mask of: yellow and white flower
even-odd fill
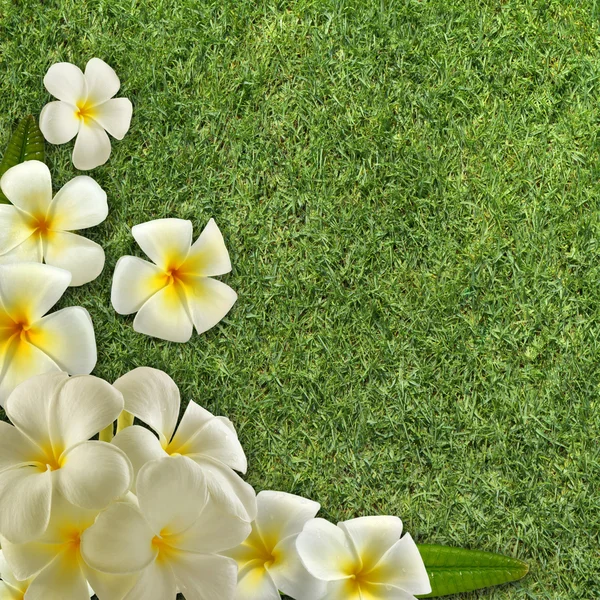
[[[195,243],[192,245],[192,222],[180,219],[159,219],[134,226],[132,233],[139,246],[150,257],[154,264],[133,256],[120,257],[115,269],[111,297],[113,306],[119,314],[137,313],[133,324],[135,331],[170,341],[185,342],[189,340],[195,327],[198,333],[206,331],[218,323],[231,309],[237,298],[236,293],[227,285],[210,277],[227,273],[231,270],[230,260],[221,233],[212,218]]]
[[[288,493],[272,491],[262,491],[257,496],[258,513],[249,536],[241,545],[223,554],[236,560],[239,568],[238,583],[235,600],[280,600],[280,591],[296,600],[316,600],[324,594],[326,584],[312,577],[307,571],[300,560],[296,547],[296,539],[306,523],[315,517],[320,507],[318,503]]]
[[[31,582],[31,579],[27,579],[20,581],[15,577],[2,552],[0,549],[0,600],[24,600],[25,595]]]
[[[32,376],[53,371],[64,371],[71,374],[89,374],[96,364],[96,345],[93,326],[88,311],[81,307],[68,307],[45,316],[46,312],[58,301],[69,285],[71,274],[65,270],[38,263],[0,264],[0,406],[17,385]]]
[[[224,511],[218,503],[209,499],[202,473],[188,457],[162,458],[148,463],[139,473],[137,485],[138,508],[126,502],[116,502],[98,516],[96,523],[83,534],[81,546],[83,559],[94,569],[111,574],[127,574],[141,572],[135,585],[126,596],[126,600],[175,600],[178,590],[188,599],[213,599],[232,600],[236,588],[237,569],[235,560],[216,554],[237,545],[249,534],[250,525]]]
[[[123,452],[115,446],[104,442],[88,440],[115,420],[123,409],[123,396],[112,386],[103,380],[87,375],[69,378],[66,373],[58,372],[30,378],[15,389],[5,402],[5,412],[13,425],[0,421],[0,535],[15,544],[33,541],[45,532],[49,523],[53,496],[58,493],[77,506],[90,509],[102,509],[129,490],[133,474],[131,464]]]
[[[431,589],[427,572],[418,549],[411,536],[407,534],[402,537],[402,522],[398,518],[390,516],[374,516],[354,519],[334,525],[323,519],[315,519],[308,522],[298,537],[296,544],[302,562],[313,576],[328,583],[323,600],[414,600],[414,596],[431,593]]]
[[[113,385],[123,394],[125,410],[147,424],[158,434],[158,438],[149,430],[140,426],[127,427],[115,436],[113,443],[127,453],[136,474],[149,461],[163,457],[179,455],[189,457],[204,474],[211,498],[233,514],[249,522],[256,517],[256,496],[252,487],[238,476],[235,471],[245,473],[247,469],[247,460],[231,421],[224,417],[216,417],[191,400],[176,431],[180,407],[180,394],[177,385],[165,372],[147,367],[140,367],[119,378]]]
[[[100,600],[121,600],[136,582],[134,576],[118,576],[101,573],[89,567],[82,559],[80,549],[82,535],[95,521],[99,511],[80,508],[69,503],[60,495],[56,494],[53,499],[51,517],[48,528],[42,537],[32,542],[21,544],[15,544],[2,540],[6,560],[13,577],[12,581],[26,591],[26,596],[16,596],[20,600],[26,597],[27,600],[87,600],[95,593]],[[16,578],[25,580],[20,583]]]
[[[106,194],[94,180],[87,176],[80,176],[71,180],[53,197],[50,171],[44,163],[37,161],[26,161],[8,170],[0,181],[0,186],[12,205],[0,205],[0,263],[9,263],[30,261],[43,262],[69,271],[72,276],[70,286],[80,286],[96,278],[104,268],[105,254],[100,245],[71,231],[92,227],[104,221],[108,213]]]
[[[53,144],[63,144],[77,136],[72,156],[74,167],[83,170],[89,170],[105,163],[111,154],[111,145],[106,131],[117,139],[121,140],[129,129],[132,115],[132,103],[126,98],[113,98],[120,88],[120,81],[114,70],[101,59],[93,58],[87,62],[84,74],[76,65],[64,62],[52,65],[43,79],[45,87],[58,101],[51,102],[44,107],[40,115],[40,129],[47,141]]]

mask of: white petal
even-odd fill
[[[187,310],[185,298],[182,291],[178,290],[179,286],[172,284],[163,288],[148,299],[140,309],[133,322],[133,327],[136,332],[173,342],[187,342],[191,337],[193,330],[193,325]]]
[[[15,590],[23,590],[27,585],[27,581],[18,581],[14,575],[12,568],[9,565],[6,559],[2,550],[0,550],[0,579],[1,579],[8,584]],[[2,598],[1,594],[0,598]],[[5,543],[9,544],[8,542]]]
[[[206,276],[222,275],[231,271],[231,262],[221,233],[214,220],[211,218],[197,240],[192,246],[185,262],[182,266],[180,270],[183,274]]]
[[[30,324],[44,315],[61,297],[69,285],[71,278],[70,273],[52,266],[35,263],[16,264],[0,265],[0,299],[7,313],[18,318],[25,317]]]
[[[170,444],[170,449],[174,452],[176,451],[182,454],[187,454],[187,452],[179,452],[179,450],[193,438],[204,425],[216,417],[207,410],[203,408],[193,401],[190,401],[186,409],[182,419]]]
[[[214,600],[218,598],[224,600],[233,600],[235,593],[237,578],[237,566],[234,560],[222,556],[187,553],[182,553],[172,560],[170,564],[179,590],[187,600]]]
[[[82,569],[85,576],[96,595],[99,600],[122,600],[135,583],[138,577],[134,575],[113,575],[102,573],[93,569],[82,563]]]
[[[233,470],[219,462],[206,457],[194,457],[194,461],[201,466],[205,475],[210,496],[216,502],[221,504],[225,510],[238,517],[249,522],[253,521],[257,513],[256,496],[253,488],[239,477]]]
[[[87,89],[83,73],[78,67],[70,63],[63,62],[52,65],[44,77],[44,84],[49,93],[55,97],[75,105],[87,97]]]
[[[41,472],[35,467],[21,467],[0,472],[0,534],[11,542],[16,543],[25,543],[41,536],[46,529],[49,522],[52,493],[52,475],[50,471]]]
[[[136,584],[130,592],[126,595],[125,600],[175,600],[177,593],[177,589],[174,577],[169,565],[158,561],[154,561],[143,570]]]
[[[47,567],[36,577],[30,585],[27,592],[27,600],[66,600],[88,600],[90,596],[89,589],[78,562],[74,559],[72,551],[65,550]]]
[[[140,426],[131,426],[124,429],[113,438],[112,443],[125,452],[133,466],[134,474],[136,478],[140,469],[147,463],[153,460],[167,456],[156,436],[149,430]]]
[[[42,241],[39,235],[35,234],[25,239],[23,242],[11,250],[0,256],[0,264],[7,264],[29,262],[43,262],[43,248]]]
[[[314,576],[322,580],[329,581],[348,578],[349,568],[354,565],[360,566],[348,539],[343,530],[323,519],[317,518],[308,522],[297,538],[297,547],[301,560],[309,572]]]
[[[57,487],[68,501],[78,506],[93,509],[102,509],[129,490],[133,474],[131,465],[123,452],[115,446],[104,442],[96,441],[86,441],[74,447],[61,457],[62,467],[55,472]]]
[[[170,536],[176,534],[190,527],[198,518],[207,498],[206,486],[202,472],[192,460],[182,456],[162,458],[148,463],[140,470],[137,480],[136,491],[141,511],[155,533],[159,536],[166,528]]]
[[[118,574],[136,573],[154,561],[157,555],[157,551],[152,542],[154,534],[137,508],[129,503],[118,502],[111,505],[99,515],[94,524],[84,532],[81,538],[81,552],[84,560],[91,567],[102,572]]]
[[[137,417],[152,428],[167,441],[171,438],[178,419],[180,404],[180,396],[178,387],[168,374],[162,371],[148,367],[139,367],[129,372],[118,379],[113,384],[123,395],[125,409]]]
[[[246,540],[252,529],[250,523],[232,515],[216,502],[207,501],[199,517],[193,525],[177,536],[177,540],[173,540],[173,546],[188,551],[202,553],[221,553],[239,545]]]
[[[22,432],[37,444],[46,447],[51,446],[50,423],[50,406],[56,394],[68,379],[68,375],[64,371],[36,376],[28,379],[17,387],[6,402],[5,411],[12,423]]]
[[[44,106],[40,114],[39,121],[39,127],[45,139],[52,144],[63,144],[73,139],[79,130],[80,124],[80,120],[77,113],[77,107],[69,102],[59,101],[55,101],[49,103]]]
[[[52,199],[52,188],[50,171],[44,163],[36,160],[30,160],[19,164],[6,171],[0,181],[0,187],[12,204],[30,215],[37,217],[45,217]]]
[[[47,241],[44,257],[46,263],[69,271],[72,275],[71,286],[80,286],[97,278],[103,270],[105,259],[104,249],[98,244],[82,236],[67,232],[52,232]]]
[[[257,507],[256,526],[267,546],[273,547],[290,536],[299,534],[307,522],[315,517],[320,508],[319,504],[305,498],[284,492],[272,491],[261,491],[257,496]]]
[[[98,124],[91,119],[86,122],[82,122],[75,144],[72,158],[74,167],[81,170],[88,170],[93,169],[107,162],[111,152],[111,147],[109,138],[104,129]]]
[[[140,247],[153,262],[165,270],[179,267],[184,261],[190,250],[193,230],[191,221],[173,218],[166,218],[151,221],[136,225],[131,230],[134,238]]]
[[[14,427],[0,420],[0,472],[10,467],[29,462],[40,453],[40,449],[35,445],[24,435]]]
[[[233,469],[244,473],[247,468],[247,462],[245,454],[236,434],[231,428],[229,420],[223,417],[215,417],[198,431],[195,435],[178,447],[175,440],[169,447],[170,452],[189,455],[193,458],[197,455],[206,456],[221,462]],[[188,407],[194,403],[190,402]]]
[[[239,573],[235,600],[280,600],[280,595],[278,590],[270,575],[261,561],[253,561],[245,566]]]
[[[397,586],[413,595],[419,595],[431,593],[431,589],[427,572],[421,556],[415,543],[410,535],[406,534],[389,549],[372,571],[367,575],[370,581]]]
[[[132,116],[133,107],[131,101],[126,98],[119,98],[109,100],[94,108],[94,120],[106,130],[110,135],[119,140],[123,138],[129,129]]]
[[[354,546],[355,551],[362,561],[362,569],[366,572],[371,570],[379,560],[400,538],[402,531],[402,523],[399,518],[392,516],[369,516],[338,523],[339,527],[346,532]]]
[[[118,91],[120,87],[120,82],[115,70],[102,60],[98,58],[93,58],[88,61],[85,70],[85,80],[87,84],[87,90],[88,92],[87,99],[90,104],[95,106],[113,97]]]
[[[95,336],[92,322],[88,311],[81,307],[68,307],[50,314],[36,323],[36,335],[31,336],[31,342],[54,361],[63,371],[76,375],[85,375],[90,373],[96,365],[97,355]]]
[[[275,561],[267,567],[268,571],[279,590],[283,593],[297,600],[315,600],[324,596],[327,584],[311,576],[302,563],[296,548],[296,536],[289,536],[277,545],[274,551]]]
[[[4,403],[17,386],[32,377],[43,374],[60,371],[60,367],[49,357],[44,353],[28,342],[22,341],[17,338],[13,342],[10,349],[6,353],[2,365],[2,369],[0,379],[0,406]]]
[[[32,229],[29,224],[24,213],[14,206],[8,205],[0,204],[0,255],[5,254],[14,249],[21,244],[32,235]]]
[[[10,563],[11,569],[15,577],[21,580],[26,580],[34,576],[52,562],[56,556],[57,552],[57,546],[52,544],[41,543],[37,541],[21,544],[13,544],[3,539],[3,551],[7,559]]]
[[[23,592],[13,587],[8,585],[4,582],[0,580],[0,600],[23,600]]]
[[[130,314],[138,311],[146,301],[166,284],[164,272],[153,264],[139,258],[131,256],[123,256],[117,262],[113,278],[111,294],[111,303],[118,314]]]
[[[226,316],[236,302],[237,296],[236,292],[228,286],[220,281],[206,277],[197,279],[192,284],[186,286],[186,294],[193,322],[196,329],[199,334],[205,332],[213,327]]]
[[[50,207],[50,214],[52,218],[52,225],[55,230],[72,231],[96,226],[105,220],[108,214],[107,194],[90,176],[77,176],[64,185],[56,194]]]
[[[52,428],[54,445],[68,449],[81,442],[86,441],[116,420],[122,411],[124,406],[122,394],[106,381],[90,375],[69,378],[59,391],[51,407]]]

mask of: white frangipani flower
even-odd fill
[[[428,575],[418,549],[411,536],[407,534],[402,537],[402,524],[399,518],[388,516],[374,516],[354,519],[334,525],[323,519],[315,519],[307,523],[297,539],[297,548],[303,564],[313,576],[328,583],[323,600],[414,600],[414,596],[431,593]]]
[[[134,576],[118,576],[101,573],[89,567],[82,559],[80,550],[82,534],[94,523],[99,511],[80,508],[69,503],[59,494],[55,494],[52,504],[51,517],[48,528],[41,538],[29,543],[15,544],[2,540],[5,557],[13,575],[26,581],[26,600],[87,600],[95,593],[100,600],[121,600],[136,581]]]
[[[88,311],[81,307],[68,307],[45,316],[46,312],[57,302],[68,287],[71,277],[69,271],[38,263],[0,264],[0,405],[2,405],[10,392],[19,384],[32,376],[53,371],[64,371],[71,374],[89,374],[96,364],[96,344],[93,326]]]
[[[114,70],[101,59],[93,58],[86,65],[85,74],[74,64],[63,62],[52,65],[43,79],[45,87],[58,101],[51,102],[44,107],[40,115],[40,129],[47,141],[53,144],[63,144],[77,136],[72,157],[74,166],[78,169],[88,170],[104,164],[110,156],[111,146],[107,132],[117,139],[121,140],[129,129],[132,115],[132,103],[126,98],[113,98],[120,88],[120,81]]]
[[[0,551],[0,600],[23,600],[31,582],[31,579],[27,579],[20,581],[16,578],[12,570],[8,564],[1,550]]]
[[[87,176],[78,176],[70,181],[53,197],[50,171],[44,163],[32,160],[14,166],[5,173],[0,181],[0,186],[12,205],[0,205],[0,263],[8,263],[32,261],[41,262],[65,269],[72,274],[70,286],[80,286],[96,278],[104,268],[105,254],[100,245],[71,231],[92,227],[104,221],[108,213],[106,194],[94,180]]]
[[[224,553],[237,561],[239,569],[236,600],[280,600],[280,591],[296,600],[316,600],[324,594],[326,584],[312,577],[301,563],[296,547],[296,539],[306,523],[315,517],[320,507],[318,503],[288,493],[272,491],[262,491],[257,496],[258,511],[249,536],[240,546]]]
[[[49,522],[53,495],[58,492],[75,505],[91,509],[102,509],[129,490],[133,474],[131,465],[125,454],[115,446],[104,442],[88,440],[115,420],[123,409],[123,396],[112,386],[103,380],[87,375],[69,378],[66,373],[59,372],[32,377],[17,387],[5,402],[5,412],[13,425],[0,421],[0,535],[15,544],[29,542],[39,537],[46,531]]]
[[[136,583],[124,600],[175,600],[178,590],[189,600],[233,600],[238,569],[234,560],[217,554],[240,543],[249,533],[250,525],[224,511],[220,504],[209,499],[202,472],[188,457],[178,456],[154,460],[144,466],[138,475],[137,492],[139,508],[124,502],[116,502],[98,516],[96,523],[83,534],[81,547],[83,557],[87,564],[104,573],[121,574],[141,572]]]
[[[170,218],[156,220],[137,225],[132,228],[132,233],[139,246],[152,260],[154,264],[133,256],[122,256],[115,267],[111,298],[113,306],[119,314],[137,313],[133,323],[134,331],[173,342],[185,342],[189,340],[195,327],[198,333],[203,333],[217,324],[231,309],[237,298],[235,291],[225,284],[211,277],[228,273],[231,269],[230,259],[221,234],[214,220],[210,220],[196,242],[192,245],[192,223],[187,220]]]
[[[174,381],[163,371],[147,367],[140,367],[119,378],[114,385],[124,396],[125,410],[147,424],[158,434],[159,439],[149,430],[140,426],[127,427],[115,436],[113,443],[127,453],[136,474],[148,461],[167,456],[181,455],[189,457],[204,474],[210,496],[228,511],[249,522],[256,516],[256,497],[253,488],[238,476],[235,471],[245,473],[247,469],[247,460],[232,423],[226,417],[216,417],[191,400],[179,425],[175,432],[180,408],[180,392]]]

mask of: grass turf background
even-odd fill
[[[178,382],[184,396],[234,420],[250,461],[248,480],[258,489],[286,490],[321,501],[323,516],[335,520],[376,513],[397,513],[417,540],[503,552],[531,562],[532,574],[520,584],[462,596],[466,599],[594,599],[600,597],[599,403],[599,149],[600,7],[596,1],[451,2],[447,0],[254,2],[130,1],[15,3],[0,0],[0,143],[4,147],[17,120],[29,113],[36,115],[50,98],[41,81],[51,63],[67,60],[82,66],[95,55],[114,66],[135,109],[131,130],[105,165],[90,173],[109,193],[110,217],[86,234],[106,247],[107,262],[101,278],[66,294],[60,305],[83,304],[94,319],[100,356],[94,373],[110,381],[140,364],[164,369]],[[140,254],[129,232],[132,224],[166,216],[192,219],[196,236],[213,216],[226,237],[234,268],[224,280],[238,290],[239,301],[222,325],[182,346],[151,339],[132,331],[132,318],[118,316],[109,304],[113,265],[122,254]],[[46,148],[56,189],[75,176],[70,145]]]

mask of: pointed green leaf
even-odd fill
[[[494,553],[468,550],[446,546],[425,544],[418,547],[428,572],[432,589],[432,593],[419,598],[431,598],[466,592],[474,590],[516,581],[524,577],[528,572],[529,568],[527,564],[517,559]]]
[[[44,140],[41,132],[34,117],[30,115],[21,120],[11,138],[0,164],[0,177],[9,169],[18,164],[28,160],[38,160],[44,162],[45,155],[44,150]],[[9,201],[0,190],[0,203],[6,203]]]

